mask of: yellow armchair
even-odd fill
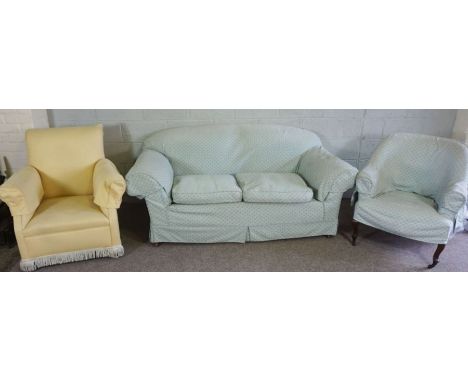
[[[121,244],[117,213],[126,185],[124,180],[112,162],[104,157],[102,124],[93,126],[62,128],[32,129],[26,132],[26,142],[28,151],[29,165],[11,177],[0,189],[0,197],[9,207],[13,217],[15,232],[21,256],[21,270],[31,271],[44,266],[101,257],[120,257],[125,253]]]

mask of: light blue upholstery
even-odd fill
[[[331,154],[327,150],[322,147],[316,146],[305,153],[298,167],[298,172],[308,183],[315,191],[317,199],[321,201],[325,201],[330,193],[336,193],[341,194],[354,186],[357,171],[354,167]]]
[[[312,132],[296,128],[281,126],[242,125],[178,128],[158,131],[146,140],[142,154],[127,175],[128,194],[146,199],[150,217],[150,242],[239,242],[268,240],[320,235],[335,235],[337,230],[339,209],[343,192],[353,186],[357,169],[322,149],[320,139]],[[301,203],[259,203],[235,202],[212,204],[192,204],[172,203],[171,194],[176,199],[172,185],[175,176],[175,189],[183,176],[204,175],[236,175],[241,173],[277,173],[294,175],[298,174],[306,181],[311,197],[315,191],[320,197]],[[195,189],[193,184],[186,188]]]
[[[402,191],[390,191],[372,198],[364,198],[359,200],[357,213],[355,219],[366,224],[400,236],[408,237],[410,233],[412,239],[433,243],[446,243],[453,226],[452,221],[444,216],[438,213],[433,200],[414,193]]]
[[[295,172],[300,159],[303,153],[312,147],[321,146],[320,138],[307,130],[278,126],[244,125],[226,126],[187,127],[167,129],[159,131],[147,139],[144,144],[144,150],[149,149],[160,152],[169,159],[176,175],[215,174],[235,174],[245,172]]]
[[[395,134],[384,141],[377,149],[366,167],[359,174],[356,181],[358,200],[355,205],[354,220],[388,232],[412,239],[430,243],[446,244],[458,224],[462,224],[464,207],[467,199],[468,151],[465,146],[453,140],[437,137],[413,134]]]
[[[184,175],[175,177],[172,192],[173,202],[181,204],[212,204],[236,202],[242,201],[242,191],[237,184],[235,178],[231,175]]]
[[[144,150],[132,168],[127,174],[126,178],[131,184],[127,189],[127,193],[142,199],[151,200],[152,202],[162,206],[167,206],[172,203],[171,196],[171,192],[174,175],[171,164],[165,156],[155,151],[149,150]]]
[[[313,197],[313,192],[299,175],[292,173],[243,173],[236,174],[236,178],[242,190],[243,201],[247,202],[270,203],[303,203],[310,202]]]

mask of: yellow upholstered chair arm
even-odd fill
[[[114,164],[109,159],[101,159],[95,165],[93,177],[93,183],[94,203],[102,208],[119,208],[126,188],[126,183],[122,175],[118,171]]]
[[[0,188],[0,199],[6,203],[10,209],[12,216],[30,215],[33,214],[41,202],[44,194],[43,188],[40,176],[37,170],[31,166],[27,166],[15,174],[4,183]]]

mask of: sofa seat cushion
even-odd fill
[[[244,202],[271,203],[303,203],[310,202],[313,198],[313,192],[299,175],[292,173],[242,173],[235,176],[242,190]]]
[[[172,192],[173,202],[180,204],[210,204],[227,203],[240,202],[242,199],[242,191],[238,186],[235,179],[232,175],[187,175],[183,176],[175,176]]]
[[[105,227],[110,224],[108,218],[103,214],[98,206],[93,203],[93,197],[91,196],[79,196],[59,197],[44,199],[23,231],[25,237],[54,233],[70,231],[80,231],[78,230],[100,227]]]

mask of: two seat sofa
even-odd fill
[[[336,235],[339,209],[343,193],[354,186],[357,169],[331,154],[323,148],[319,137],[310,131],[284,126],[232,125],[230,126],[176,128],[157,131],[145,141],[142,153],[126,176],[128,193],[146,201],[150,217],[150,241],[154,243],[165,242],[188,242],[195,243],[260,241],[322,235]]]

